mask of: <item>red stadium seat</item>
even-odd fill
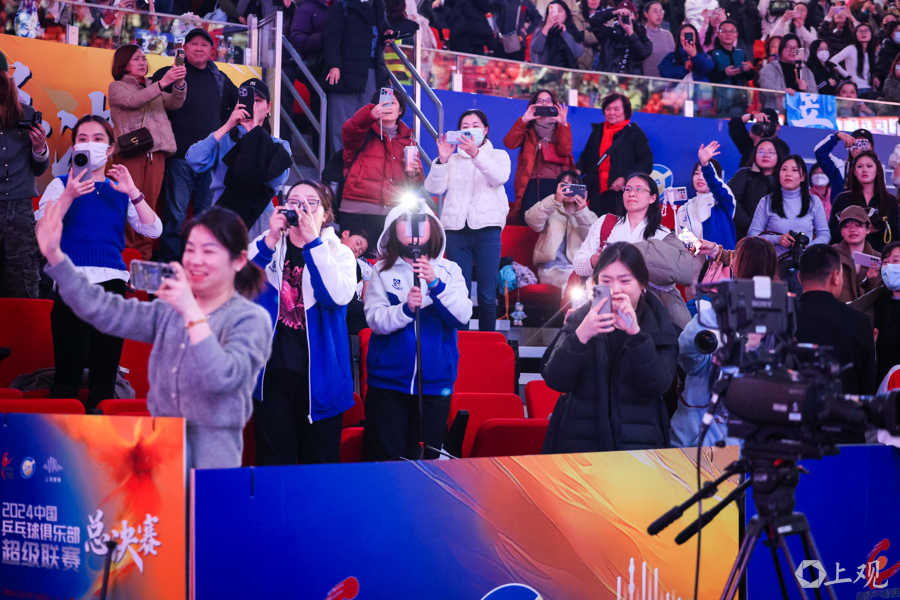
[[[508,344],[496,342],[486,343],[459,342],[458,346],[460,355],[457,378],[453,391],[466,393],[473,392],[515,393],[516,389],[515,372],[516,368],[514,351]]]
[[[535,380],[527,383],[525,389],[525,401],[529,419],[548,419],[553,410],[561,394],[553,390],[542,380]]]
[[[133,248],[125,248],[122,253],[122,257],[127,269],[130,269],[131,262],[134,260],[142,260],[142,256],[138,250]]]
[[[488,457],[533,455],[540,454],[549,423],[547,420],[508,418],[486,420],[479,428],[472,446],[470,457]]]
[[[364,406],[360,397],[358,394],[354,393],[354,406],[343,413],[343,428],[348,428],[357,426],[362,421],[365,419]]]
[[[458,341],[470,343],[472,342],[485,343],[497,342],[506,343],[507,340],[503,333],[495,331],[493,332],[469,331],[460,330],[462,331],[458,331]]]
[[[366,365],[368,349],[368,346],[372,333],[371,329],[364,329],[359,332],[360,354],[360,395],[363,402],[365,402],[367,386],[367,370]]]
[[[340,457],[341,463],[352,463],[361,462],[362,458],[363,442],[363,427],[351,427],[343,430],[341,438]]]
[[[30,373],[38,369],[54,367],[54,360],[52,336],[50,330],[50,313],[54,302],[47,300],[16,299],[0,298],[0,347],[11,347],[11,355],[0,363],[0,387],[8,387],[11,381],[18,375]]]
[[[78,399],[2,399],[0,402],[0,413],[22,413],[45,414],[72,414],[85,415],[84,405]]]
[[[123,377],[130,383],[135,392],[136,398],[146,398],[149,392],[148,367],[149,356],[152,349],[152,344],[137,342],[133,340],[125,339],[122,352],[120,359],[120,366],[129,370],[129,373],[123,373]]]
[[[507,225],[501,232],[501,257],[512,257],[514,261],[527,267],[537,275],[537,271],[533,262],[534,249],[539,237],[538,233],[526,226]],[[558,307],[563,291],[554,286],[539,283],[519,288],[518,293],[518,298],[525,306]]]
[[[16,389],[8,388],[0,388],[0,399],[22,399],[23,395],[21,391]]]
[[[448,428],[459,410],[466,410],[470,413],[463,444],[463,457],[469,457],[476,434],[482,423],[491,419],[506,418],[520,419],[524,417],[524,411],[521,398],[515,394],[509,393],[454,393],[451,398],[451,407],[448,420]]]
[[[105,415],[149,416],[151,415],[147,407],[147,401],[144,399],[108,399],[100,402],[97,407]]]

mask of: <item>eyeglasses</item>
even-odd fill
[[[318,209],[321,203],[319,200],[307,200],[307,204],[312,212],[316,212]],[[303,205],[300,201],[296,200],[290,200],[286,202],[286,206],[291,208],[298,209],[298,208],[302,209]]]
[[[719,29],[719,33],[722,34],[726,34],[730,35],[733,34],[737,34],[737,30],[735,29],[729,29],[727,30],[723,29]]]
[[[757,151],[757,156],[759,157],[766,158],[770,158],[778,156],[776,152]]]
[[[554,105],[552,99],[540,99],[535,102],[536,105],[543,106],[552,106]]]
[[[626,193],[635,192],[635,193],[648,192],[649,194],[649,189],[641,187],[635,187],[627,186],[622,188],[622,191]]]

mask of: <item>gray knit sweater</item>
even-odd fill
[[[252,393],[258,376],[268,359],[271,349],[271,319],[264,309],[236,294],[225,304],[208,315],[208,323],[214,334],[195,344],[191,344],[183,318],[167,303],[161,300],[142,302],[135,299],[126,300],[93,284],[66,258],[55,267],[47,266],[44,270],[56,281],[61,297],[77,316],[104,333],[153,344],[148,367],[149,384],[148,407],[153,416],[186,418],[190,457],[189,466],[196,468],[231,468],[241,466],[243,446],[242,432],[252,413]]]

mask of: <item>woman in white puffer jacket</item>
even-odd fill
[[[461,115],[457,129],[471,133],[456,144],[447,143],[446,134],[437,141],[439,157],[433,164],[424,184],[425,190],[432,195],[446,193],[441,216],[441,222],[447,234],[446,258],[458,264],[466,281],[467,288],[471,290],[473,263],[476,270],[475,280],[478,284],[479,327],[480,331],[494,331],[496,323],[496,280],[499,269],[501,246],[500,235],[509,211],[509,204],[504,186],[511,174],[511,162],[506,150],[495,149],[487,138],[489,126],[486,115],[481,110],[468,110]]]

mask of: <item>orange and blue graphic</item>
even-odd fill
[[[0,448],[4,448],[0,486],[0,546],[0,596],[31,598],[95,598],[99,593],[109,540],[118,543],[111,556],[110,598],[148,599],[152,598],[185,599],[186,589],[186,551],[184,421],[172,418],[4,414],[5,427],[0,428]],[[8,468],[18,464],[17,477],[10,477]]]

